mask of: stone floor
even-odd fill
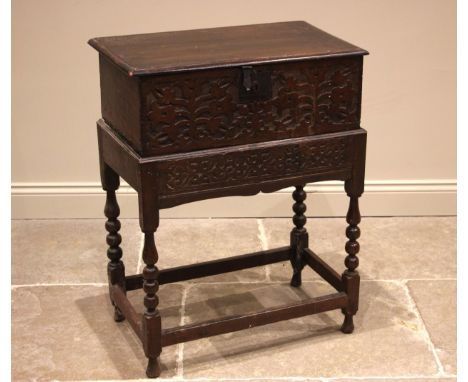
[[[339,310],[163,348],[161,380],[214,381],[400,381],[456,381],[456,217],[436,217],[431,218],[364,218],[362,222],[360,269],[362,280],[360,308],[355,321],[357,330],[351,335],[344,335],[338,330],[343,318]],[[146,361],[138,339],[127,323],[114,323],[107,294],[104,220],[24,220],[12,222],[12,373],[14,381],[138,380],[143,378]],[[303,271],[303,288],[294,290],[287,284],[292,270],[288,262],[187,282],[161,286],[160,309],[164,328],[232,314],[252,311],[326,293],[331,288],[309,269]],[[290,219],[206,219],[202,220],[163,220],[157,235],[160,268],[169,267],[287,245],[291,226]],[[311,248],[341,272],[344,256],[344,219],[308,219]],[[128,274],[140,272],[142,267],[139,257],[142,241],[137,220],[122,220],[124,258]],[[138,310],[142,311],[142,290],[129,293]]]

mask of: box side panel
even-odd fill
[[[100,68],[101,104],[101,112],[103,118],[109,126],[113,129],[138,152],[141,152],[142,147],[141,142],[140,109],[141,105],[139,93],[139,79],[134,77],[129,76],[114,64],[110,62],[107,58],[100,54],[99,60]]]

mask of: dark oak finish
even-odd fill
[[[148,362],[147,377],[158,377],[161,371],[159,359],[163,347],[174,344],[340,308],[345,316],[341,330],[346,334],[354,330],[353,317],[358,309],[360,279],[357,271],[360,233],[358,199],[364,191],[366,132],[360,126],[363,57],[367,52],[301,21],[278,23],[91,39],[89,43],[99,51],[102,119],[97,122],[101,178],[106,197],[109,290],[116,321],[127,320],[141,340]],[[168,269],[159,270],[156,242],[160,210],[195,201],[218,197],[273,192],[293,185],[294,214],[289,246]],[[205,277],[274,263],[289,260],[293,270],[291,286],[300,287],[303,268],[307,265],[336,289],[337,293],[260,311],[167,329],[162,329],[158,295],[159,285]],[[350,203],[347,218],[346,269],[341,276],[310,249],[306,223],[305,184],[325,180],[343,180]],[[143,260],[145,266],[142,274],[126,276],[122,258],[119,211],[115,192],[119,186],[120,177],[138,192],[140,227],[144,235]],[[145,310],[143,314],[136,313],[125,292],[143,288]]]
[[[358,198],[355,196],[350,196],[350,204],[346,219],[349,225],[346,230],[346,235],[349,239],[346,244],[345,249],[348,255],[345,259],[345,264],[347,268],[342,277],[346,292],[348,292],[349,298],[349,305],[342,311],[345,315],[345,320],[341,329],[345,333],[350,333],[354,331],[353,316],[358,311],[359,283],[359,275],[356,269],[358,267],[359,261],[358,257],[356,256],[359,251],[360,247],[357,240],[360,236],[360,230],[358,226],[361,219],[358,203]]]
[[[126,296],[125,291],[118,285],[113,285],[111,288],[110,293],[115,304],[127,319],[133,329],[140,339],[142,339],[141,316],[135,310]]]
[[[303,188],[304,185],[297,186],[292,196],[295,201],[293,205],[294,215],[292,219],[295,226],[291,232],[290,238],[291,254],[291,259],[290,259],[293,269],[293,275],[290,284],[295,287],[299,287],[301,284],[301,273],[305,264],[303,256],[304,256],[304,251],[308,246],[308,235],[307,231],[304,227],[306,223],[307,219],[305,215],[306,210],[306,206],[304,202],[307,196]]]
[[[108,271],[109,288],[115,285],[120,286],[125,292],[125,269],[124,264],[121,259],[123,254],[120,245],[122,239],[119,231],[122,225],[118,219],[120,213],[120,209],[116,199],[115,191],[119,186],[119,177],[111,168],[104,164],[102,167],[102,179],[103,187],[106,192],[106,201],[104,213],[107,218],[105,227],[108,232],[106,239],[108,245],[107,256],[109,260],[107,271]],[[110,293],[111,301],[115,308],[114,315],[114,320],[118,322],[125,319],[122,313],[116,305],[112,298],[112,293]]]
[[[308,265],[318,274],[332,286],[338,291],[343,291],[344,289],[342,278],[337,272],[326,263],[316,254],[309,248],[304,249],[303,259],[307,265]]]
[[[362,56],[339,59],[331,59],[304,61],[291,64],[273,64],[244,68],[235,68],[173,74],[163,76],[136,78],[127,76],[105,58],[100,59],[101,72],[102,106],[102,117],[115,129],[126,138],[135,150],[143,155],[155,155],[242,144],[248,139],[250,143],[284,139],[359,128],[361,94]],[[254,102],[243,100],[245,89],[243,81],[247,77],[257,79],[258,95],[252,90],[248,93]]]
[[[285,320],[304,316],[344,307],[348,304],[348,298],[345,293],[341,292],[334,294],[313,298],[297,303],[290,304],[253,313],[241,315],[231,316],[199,323],[163,330],[162,336],[163,346],[168,346],[173,344],[195,340],[202,338],[245,329]]]
[[[170,208],[184,203],[216,197],[239,195],[254,195],[260,192],[272,192],[289,186],[325,180],[345,180],[353,176],[355,158],[354,147],[361,147],[362,136],[365,140],[366,130],[360,129],[338,133],[323,134],[315,136],[282,140],[278,142],[269,142],[243,145],[184,153],[156,156],[142,157],[128,146],[104,121],[100,120],[98,124],[98,134],[102,145],[109,148],[102,153],[103,160],[118,172],[120,176],[141,193],[144,184],[150,183],[149,187],[157,188],[158,202],[158,209]],[[138,173],[141,179],[135,178]],[[153,174],[158,174],[157,180]]]
[[[352,55],[366,55],[368,52],[331,35],[303,21],[273,23],[194,30],[93,38],[88,43],[131,76],[151,75],[179,71],[248,65],[276,62],[288,62],[312,58],[341,57]]]
[[[190,280],[225,273],[266,265],[288,260],[290,259],[290,246],[275,249],[221,259],[214,260],[162,270],[159,272],[158,281],[159,285]],[[126,290],[135,290],[143,287],[143,275],[133,275],[126,278]]]
[[[104,120],[124,137],[136,151],[145,156],[179,152],[189,152],[193,150],[297,137],[359,128],[361,95],[362,58],[367,52],[328,34],[304,22],[287,22],[189,31],[95,38],[88,42],[100,52],[101,94],[101,106]]]
[[[307,136],[359,128],[360,116],[362,69],[362,56],[303,61],[285,64],[267,64],[256,66],[212,70],[144,77],[129,77],[105,57],[100,56],[101,85],[101,106],[103,119],[129,142],[133,149],[144,156],[166,154],[213,148]],[[244,83],[247,76],[256,88],[246,92]],[[245,100],[244,92],[250,95],[251,100]]]
[[[142,229],[144,233],[144,242],[142,258],[145,264],[143,271],[143,289],[145,293],[144,302],[146,309],[143,315],[142,326],[142,338],[144,351],[149,360],[147,370],[147,377],[155,377],[159,376],[160,372],[159,356],[161,352],[161,319],[159,311],[157,308],[159,301],[157,294],[159,288],[158,277],[158,267],[155,265],[158,259],[158,255],[154,240],[154,229],[150,228],[146,232],[147,226],[142,223]]]

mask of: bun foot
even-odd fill
[[[341,328],[341,331],[346,334],[351,334],[354,330],[353,316],[348,314],[345,314],[345,316],[343,324]]]
[[[121,322],[125,320],[125,317],[117,307],[114,307],[114,321],[117,322]]]
[[[295,275],[294,273],[290,282],[290,285],[294,287],[300,287],[302,282],[301,277],[301,273],[296,273]]]
[[[146,370],[146,374],[148,378],[157,378],[161,373],[161,368],[159,360],[159,358],[149,358],[148,361],[148,365]]]

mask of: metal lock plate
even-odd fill
[[[272,90],[271,75],[269,71],[262,69],[258,69],[251,66],[241,66],[241,72],[239,90],[239,102],[260,101],[264,101],[270,99],[272,96]]]

